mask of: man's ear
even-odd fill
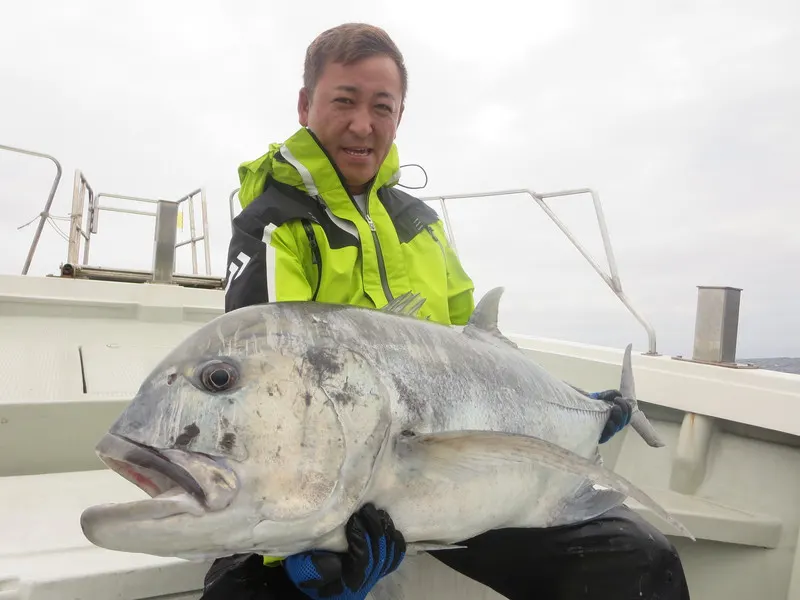
[[[398,129],[401,122],[404,111],[405,105],[403,104],[405,103],[401,104],[395,129],[395,139],[397,130]]]
[[[311,98],[307,89],[304,87],[299,90],[297,109],[298,109],[298,117],[300,125],[304,127],[308,127],[308,118]]]

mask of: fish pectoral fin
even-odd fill
[[[577,521],[584,521],[593,519],[622,504],[627,497],[622,493],[596,485],[589,481],[585,481],[580,487],[574,496],[565,498],[560,508],[560,513],[551,521],[550,526],[568,525]]]
[[[649,508],[688,537],[695,539],[686,528],[643,491],[624,478],[596,462],[596,457],[588,459],[555,444],[532,436],[499,432],[467,430],[426,434],[413,434],[399,438],[397,448],[398,457],[408,468],[417,470],[422,473],[439,472],[455,478],[468,472],[491,471],[508,464],[534,464],[588,478],[596,484],[608,488],[632,498]]]

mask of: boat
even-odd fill
[[[142,492],[103,466],[94,452],[94,445],[132,397],[138,385],[159,358],[185,336],[223,311],[225,274],[211,274],[205,192],[201,187],[174,201],[97,193],[79,168],[75,170],[66,259],[52,262],[53,273],[38,277],[29,273],[62,173],[61,164],[49,154],[7,146],[1,148],[54,162],[56,172],[21,273],[0,274],[0,372],[5,376],[0,391],[0,600],[111,599],[197,599],[209,564],[104,550],[89,543],[80,531],[79,516],[88,505],[142,498]],[[760,368],[735,359],[741,289],[713,286],[698,286],[694,345],[688,356],[665,355],[658,352],[656,332],[623,292],[598,194],[587,188],[545,194],[523,189],[425,198],[441,213],[451,240],[458,247],[447,210],[457,198],[510,194],[528,195],[558,227],[644,328],[648,341],[646,350],[634,352],[633,367],[641,405],[668,445],[656,452],[627,429],[601,448],[606,465],[643,488],[688,527],[697,540],[688,539],[632,500],[628,504],[672,538],[683,560],[693,600],[800,600],[800,553],[797,546],[800,517],[800,376]],[[507,336],[552,373],[584,389],[616,388],[624,349],[535,337],[521,331]],[[135,270],[107,263],[90,254],[91,242],[99,232],[99,214],[106,209],[154,217],[154,236],[142,242],[142,252],[152,242],[152,269]],[[500,596],[425,555],[407,558],[407,597],[486,600]],[[550,198],[580,194],[592,198],[610,269],[604,271],[549,207]],[[192,256],[192,272],[175,272],[175,250],[188,246]],[[178,240],[176,221],[185,209],[190,217],[189,238]],[[119,209],[105,202],[110,198],[128,199],[137,208]],[[233,217],[236,192],[228,197]]]

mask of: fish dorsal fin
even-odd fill
[[[419,310],[424,304],[426,300],[418,293],[406,292],[390,301],[389,303],[380,309],[380,311],[392,314],[396,314],[416,317]]]
[[[489,335],[495,340],[500,341],[514,348],[519,348],[516,344],[503,335],[498,328],[498,324],[499,302],[505,290],[503,287],[497,287],[492,289],[483,296],[476,306],[467,324],[464,329],[464,333],[476,337],[483,337],[485,340]]]

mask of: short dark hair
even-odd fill
[[[364,23],[347,23],[324,31],[307,48],[305,59],[303,83],[307,91],[312,95],[319,77],[329,62],[335,62],[348,65],[369,57],[383,55],[392,59],[399,69],[401,81],[402,99],[405,100],[407,89],[407,72],[402,54],[392,39],[382,28]]]

